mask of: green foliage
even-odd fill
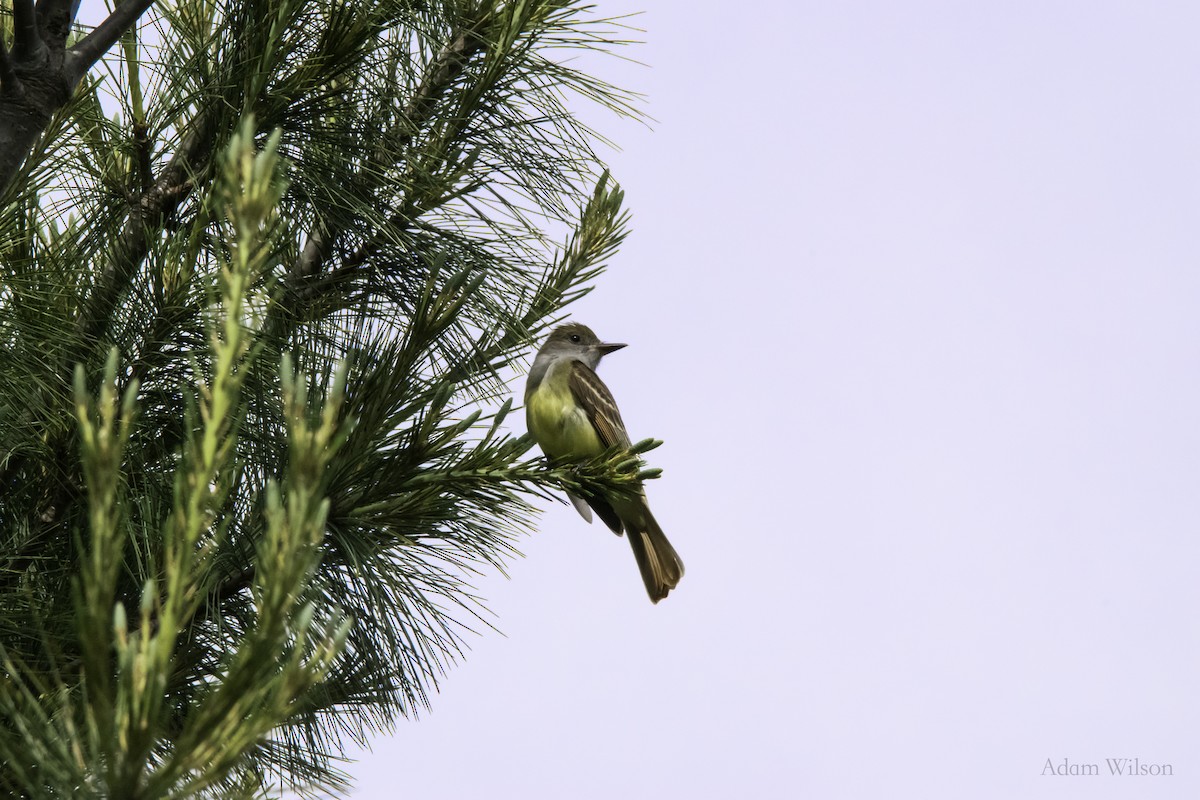
[[[652,441],[579,467],[550,466],[529,452],[529,439],[506,434],[505,374],[568,303],[581,296],[626,235],[622,198],[590,147],[596,136],[566,111],[572,93],[630,115],[629,97],[554,57],[619,44],[618,27],[571,2],[179,0],[125,40],[59,115],[0,203],[0,658],[0,791],[23,797],[261,796],[273,780],[313,793],[345,788],[335,763],[347,736],[358,741],[421,709],[474,626],[489,624],[470,583],[484,569],[500,569],[534,518],[529,498],[562,488],[630,486]]]

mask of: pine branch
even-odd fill
[[[95,285],[75,323],[77,341],[87,344],[98,342],[125,290],[149,252],[151,232],[160,229],[195,188],[190,176],[197,174],[211,157],[215,135],[209,114],[202,111],[195,117],[182,147],[148,190],[138,195],[122,230],[111,243],[106,267],[95,279]],[[6,458],[0,468],[0,486],[27,466],[27,460],[19,456]],[[49,502],[48,508],[61,508],[69,503],[68,486]],[[68,362],[80,363],[88,360],[85,352],[68,354]],[[20,574],[29,563],[27,559],[14,562],[13,575]],[[32,413],[31,407],[25,406],[24,414]],[[65,441],[58,449],[65,453]]]
[[[480,573],[503,568],[535,517],[528,498],[565,487],[584,492],[650,476],[625,452],[570,469],[528,457],[531,441],[499,432],[511,402],[490,417],[474,405],[501,392],[500,371],[527,353],[530,338],[587,290],[626,231],[621,192],[605,176],[588,198],[585,189],[603,169],[590,147],[595,138],[561,102],[568,91],[618,107],[609,88],[547,59],[547,50],[610,43],[575,30],[577,3],[557,1],[345,4],[271,0],[186,1],[161,8],[162,52],[128,41],[123,62],[111,73],[123,113],[111,120],[91,86],[58,112],[11,194],[21,201],[0,225],[0,551],[0,645],[10,653],[0,688],[0,724],[0,792],[143,796],[261,792],[264,774],[325,789],[341,785],[332,766],[347,733],[358,740],[422,709],[474,632],[492,624],[471,584]],[[87,386],[103,389],[74,424],[63,420],[72,398],[62,378],[78,363]],[[67,55],[88,58],[112,35],[114,22]],[[36,10],[63,19],[73,0],[44,0]],[[116,398],[132,398],[139,413],[121,429]],[[295,376],[277,369],[283,353],[295,362]],[[118,366],[105,372],[104,359],[115,347]]]
[[[485,50],[486,44],[477,31],[490,18],[491,10],[482,5],[480,16],[454,33],[427,67],[424,78],[402,113],[403,122],[384,136],[384,140],[394,142],[400,147],[410,145],[413,139],[429,122],[439,100],[462,75],[471,59]],[[302,283],[319,272],[329,257],[333,245],[344,232],[321,221],[313,231],[300,256],[288,272],[288,294],[302,302],[305,298],[298,292]],[[386,156],[377,155],[360,169],[360,173],[374,171],[391,164],[380,163]],[[361,264],[371,251],[367,246],[353,261],[354,266]]]
[[[83,342],[97,341],[110,319],[117,304],[149,252],[151,233],[161,229],[195,188],[193,176],[205,174],[213,156],[216,136],[214,114],[203,109],[188,123],[182,145],[149,189],[136,196],[124,227],[111,244],[105,269],[96,279],[94,288],[78,320],[78,331]]]
[[[154,3],[154,0],[127,0],[114,9],[112,13],[98,26],[69,50],[66,72],[67,78],[73,83],[78,82],[87,72]]]

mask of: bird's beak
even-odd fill
[[[623,348],[627,346],[625,343],[600,343],[597,347],[602,356]]]

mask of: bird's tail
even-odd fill
[[[684,565],[647,507],[643,506],[643,511],[636,525],[626,523],[626,531],[645,585],[652,602],[657,603],[668,595],[677,585],[684,573]]]

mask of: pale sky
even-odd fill
[[[628,544],[564,506],[549,508],[509,574],[480,584],[503,634],[483,633],[419,720],[403,721],[350,768],[358,798],[891,798],[1195,798],[1200,792],[1200,178],[1200,4],[1183,2],[597,2],[605,14],[641,9],[644,44],[628,52],[647,66],[599,61],[600,75],[647,94],[653,129],[588,114],[623,149],[609,158],[634,214],[633,235],[573,317],[627,347],[600,365],[633,437],[666,440],[649,458],[665,475],[647,486],[651,506],[688,567],[680,587],[657,607],[647,601]],[[1109,762],[1128,759],[1171,767],[1173,776],[1112,776]],[[1046,761],[1098,767],[1099,775],[1046,776]]]

